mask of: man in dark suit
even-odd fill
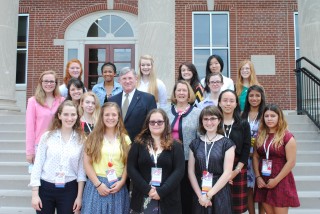
[[[123,92],[111,97],[108,101],[115,102],[119,105],[122,110],[122,115],[125,127],[128,132],[130,138],[133,143],[135,138],[139,134],[141,130],[146,117],[149,111],[153,109],[157,108],[156,102],[154,96],[148,93],[143,92],[136,89],[137,79],[136,73],[133,68],[125,67],[120,72],[119,77],[119,81],[123,88]]]

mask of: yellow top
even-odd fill
[[[106,170],[113,169],[117,172],[116,173],[117,177],[121,177],[124,169],[124,164],[122,161],[121,155],[120,140],[118,137],[114,143],[112,143],[112,144],[104,139],[104,140],[101,153],[101,161],[98,163],[93,162],[93,167],[97,175],[97,176],[106,177]],[[131,141],[128,135],[125,138],[126,143],[129,145],[131,144]],[[108,162],[112,162],[113,166],[111,168],[108,166]]]

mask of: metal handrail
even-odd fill
[[[302,61],[306,61],[308,65],[320,71],[320,67],[307,58],[305,57],[300,57],[296,62],[296,69],[295,69],[297,85],[297,114],[305,114],[313,121],[316,126],[320,129],[320,79],[311,72],[306,68],[301,66]]]

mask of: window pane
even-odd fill
[[[78,59],[78,49],[68,49],[68,61],[70,61],[72,59]]]
[[[105,32],[106,28],[103,24],[107,25],[106,24],[106,21],[103,19],[100,20],[100,18],[94,22],[90,27],[87,34],[87,37],[106,37],[107,32],[106,30]]]
[[[226,49],[222,50],[212,50],[212,54],[217,55],[219,55],[222,59],[224,63],[224,67],[222,73],[225,76],[229,77],[228,70],[229,72],[229,68],[228,64],[229,66],[228,57],[228,50]]]
[[[207,60],[210,55],[210,51],[209,49],[207,50],[195,50],[194,53],[194,65],[196,66],[200,80],[205,77],[206,69],[206,64]]]
[[[119,75],[119,72],[122,68],[127,67],[131,68],[132,66],[130,62],[125,62],[127,63],[114,63],[117,69],[117,75]]]
[[[193,34],[194,40],[194,47],[209,47],[210,43],[210,24],[209,15],[205,14],[195,14],[194,17],[194,36]]]
[[[26,16],[19,16],[18,23],[18,33],[17,44],[17,48],[26,48],[27,40],[27,31],[28,27],[27,24],[28,17]]]
[[[298,18],[298,14],[295,14],[295,35],[296,39],[295,44],[296,48],[299,47],[300,47],[299,38],[299,27],[298,29],[299,25]]]
[[[133,37],[133,32],[129,24],[127,23],[125,23],[120,29],[115,32],[114,31],[114,36],[117,37]]]
[[[300,49],[296,49],[296,60],[300,58]]]
[[[215,47],[228,47],[228,18],[226,14],[213,14],[212,17],[212,45]]]
[[[115,62],[124,61],[131,61],[131,49],[114,49],[114,60]]]
[[[106,50],[104,49],[89,49],[89,61],[105,61],[106,57]]]
[[[27,51],[25,50],[18,50],[17,53],[16,70],[16,84],[25,84],[26,80],[25,78],[26,76],[26,55]]]

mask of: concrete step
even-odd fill
[[[31,191],[31,188],[27,186],[30,182],[30,175],[13,175],[15,176],[9,175],[0,175],[0,190],[26,190]]]
[[[0,207],[0,214],[34,214],[36,213],[34,209],[31,207],[31,203],[30,201],[30,206],[28,207]]]
[[[26,157],[25,152],[24,150],[0,150],[0,162],[4,162],[8,161],[11,162],[24,162],[26,161]]]
[[[310,123],[303,124],[299,123],[293,123],[295,124],[290,124],[289,123],[288,128],[291,132],[300,131],[317,131],[319,130],[314,124]]]
[[[26,136],[25,131],[0,131],[0,139],[4,140],[8,139],[9,140],[22,140],[26,138]]]
[[[297,140],[297,151],[320,151],[320,138],[317,142],[317,140]]]
[[[26,146],[26,141],[24,140],[6,140],[0,139],[0,148],[3,150],[25,150]]]
[[[304,163],[300,162],[298,162],[294,168],[293,170],[293,174],[296,176],[320,176],[320,163],[318,162],[313,163],[311,162]]]
[[[294,132],[293,133],[293,134],[295,138],[297,141],[302,140],[313,140],[318,141],[320,138],[320,132],[318,131],[296,131]]]
[[[31,205],[31,199],[32,191],[30,190],[0,190],[0,207],[5,207],[3,206],[10,207],[30,207]]]
[[[288,124],[292,124],[296,123],[305,124],[312,123],[312,122],[308,117],[307,115],[285,115],[286,120]]]
[[[26,127],[25,123],[18,123],[14,124],[10,123],[2,123],[1,128],[0,126],[0,131],[25,131]]]
[[[299,209],[316,209],[320,210],[320,191],[298,191],[298,196],[300,201],[300,205],[301,205]]]
[[[320,151],[297,151],[297,157],[296,161],[300,163],[313,162],[318,162],[319,164],[320,160]]]
[[[0,115],[0,124],[9,124],[9,123],[11,124],[24,123],[26,122],[25,118],[25,114],[20,114],[22,115]]]
[[[0,162],[0,175],[27,175],[28,173],[28,165],[30,165],[26,162]]]
[[[307,174],[304,176],[294,176],[296,184],[297,190],[298,191],[304,191],[302,192],[309,191],[319,191],[320,193],[320,176],[310,176]]]

